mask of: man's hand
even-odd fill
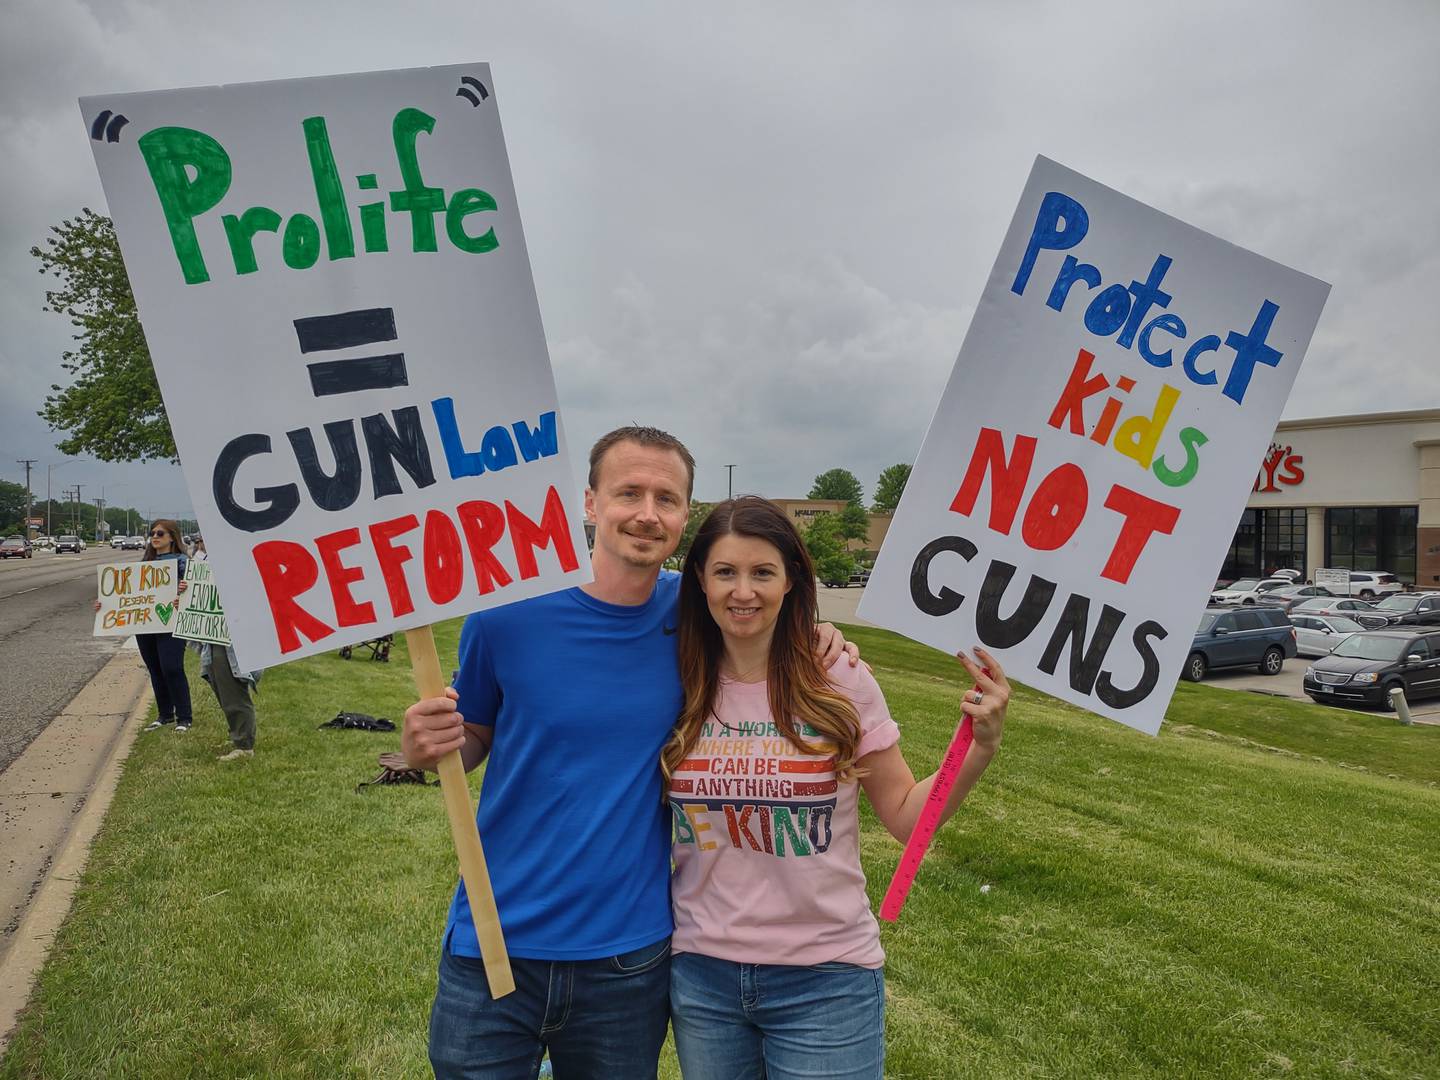
[[[850,666],[854,668],[859,662],[859,650],[855,644],[847,642],[836,627],[829,623],[820,623],[815,626],[814,639],[814,648],[822,670],[828,670],[843,652],[848,655]]]
[[[444,697],[421,700],[405,711],[402,733],[402,750],[408,766],[435,772],[439,760],[451,751],[460,750],[466,741],[462,715],[458,711],[458,696],[454,688],[448,688]]]

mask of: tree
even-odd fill
[[[841,468],[834,468],[816,477],[808,498],[814,500],[840,500],[859,506],[863,506],[863,489],[858,479],[848,470]]]
[[[679,568],[689,551],[699,527],[709,515],[715,504],[691,500],[689,514],[680,542],[675,552],[667,562],[673,563],[673,568]]]
[[[28,535],[22,527],[26,508],[26,488],[20,484],[0,480],[0,538],[14,534]]]
[[[90,456],[109,462],[176,457],[174,441],[111,220],[84,207],[80,215],[53,227],[44,247],[32,247],[31,254],[41,262],[40,272],[60,280],[60,287],[47,292],[45,309],[68,317],[77,330],[73,337],[78,346],[62,354],[63,367],[76,378],[69,386],[54,385],[39,415],[54,429],[69,433],[57,446],[65,454]]]
[[[862,506],[851,503],[846,505],[836,516],[839,521],[838,529],[841,536],[847,540],[868,540],[869,530],[869,515]]]
[[[817,575],[823,584],[845,585],[856,567],[854,558],[846,551],[840,514],[823,514],[814,518],[805,532],[804,540],[815,566]]]
[[[897,507],[911,473],[912,465],[903,463],[898,463],[884,469],[879,477],[875,491],[874,512],[879,513],[893,513]]]

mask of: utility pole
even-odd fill
[[[76,483],[74,490],[74,506],[73,511],[74,535],[80,536],[83,523],[81,511],[81,494],[82,484]]]
[[[733,471],[736,466],[735,464],[728,464],[724,466],[727,470],[728,498],[733,499]]]
[[[30,519],[32,511],[31,482],[31,467],[37,463],[37,459],[17,459],[17,463],[21,464],[25,467],[26,505],[25,518],[22,529],[22,535],[28,540],[30,536]]]

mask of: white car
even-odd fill
[[[126,538],[123,535],[112,535],[110,542],[110,547],[113,549],[121,549]]]
[[[1292,582],[1287,576],[1261,579],[1247,578],[1236,581],[1227,586],[1212,593],[1209,603],[1228,606],[1239,605],[1253,605],[1267,593],[1274,590],[1290,586]]]
[[[1393,573],[1373,571],[1349,571],[1347,583],[1338,579],[1337,573],[1331,581],[1332,575],[1324,575],[1327,580],[1320,580],[1323,572],[1317,571],[1317,583],[1324,584],[1334,595],[1357,597],[1363,600],[1373,600],[1404,591],[1404,584]]]
[[[1351,634],[1363,631],[1364,627],[1353,619],[1344,616],[1330,615],[1326,616],[1291,612],[1291,622],[1295,629],[1297,648],[1301,656],[1315,657],[1327,655]]]

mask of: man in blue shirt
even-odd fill
[[[459,678],[447,697],[420,701],[406,712],[402,744],[410,766],[431,769],[445,753],[460,749],[467,772],[489,757],[477,815],[516,985],[516,992],[494,1001],[489,993],[462,881],[447,919],[430,1030],[430,1058],[437,1078],[532,1079],[548,1046],[558,1080],[625,1080],[655,1076],[668,1021],[670,816],[661,795],[659,756],[683,704],[675,641],[679,576],[661,569],[684,533],[695,463],[682,443],[658,429],[627,426],[602,437],[592,450],[584,510],[595,526],[592,584],[470,615],[461,634]],[[844,644],[835,634],[826,650],[836,654]]]

